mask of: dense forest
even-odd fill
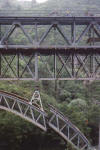
[[[11,92],[17,94],[30,100],[35,88],[38,84],[44,109],[44,110],[48,111],[48,103],[53,105],[56,107],[68,117],[85,135],[89,140],[93,146],[98,145],[98,135],[100,115],[100,106],[95,103],[100,101],[100,82],[98,81],[51,81],[41,81],[37,83],[30,81],[0,81],[0,90]],[[45,133],[37,128],[32,124],[10,113],[0,110],[0,142],[1,148],[4,144],[7,150],[28,150],[26,149],[33,150],[46,150],[53,149],[59,150],[63,149],[70,150],[74,150],[69,144],[62,140],[59,136],[49,129],[47,133]],[[27,9],[36,10],[52,10],[56,9],[62,10],[62,9],[66,10],[70,8],[77,11],[76,8],[79,7],[82,11],[93,10],[99,10],[100,0],[86,0],[49,0],[45,3],[39,4],[34,0],[31,2],[21,2],[9,0],[0,0],[0,10],[4,10],[9,11],[14,10],[23,10]],[[17,42],[25,42],[22,35],[21,35]],[[10,39],[10,43],[14,39]],[[42,69],[41,72],[42,74]]]

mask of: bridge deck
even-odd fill
[[[75,46],[77,47],[73,46],[36,46],[35,48],[34,44],[32,47],[32,45],[28,46],[22,45],[12,45],[6,46],[1,45],[0,48],[0,53],[8,55],[11,54],[9,55],[20,53],[24,53],[24,55],[30,55],[37,52],[44,55],[48,55],[57,53],[64,54],[70,54],[68,53],[73,54],[73,53],[76,54],[84,54],[82,55],[91,54],[99,54],[100,56],[100,46],[85,46],[87,47],[81,46]]]
[[[89,16],[91,17],[86,16],[88,17],[67,17],[69,16],[65,17],[28,17],[22,16],[24,17],[13,16],[15,17],[10,16],[4,17],[6,16],[0,16],[0,24],[3,25],[10,25],[14,22],[19,22],[23,25],[33,25],[37,23],[37,25],[49,25],[55,22],[56,23],[58,23],[62,25],[69,25],[73,23],[74,21],[76,24],[77,25],[87,25],[91,22],[95,22],[94,21],[98,22],[99,25],[100,23],[100,17],[96,17],[92,16],[93,17]]]

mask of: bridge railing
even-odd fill
[[[92,16],[96,17],[100,17],[100,11],[96,10],[88,10],[90,11],[86,10],[77,10],[67,9],[69,10],[65,9],[67,10],[40,10],[42,11],[36,10],[0,10],[0,16],[19,16],[34,17],[92,17]]]
[[[15,114],[16,115],[17,115],[23,118],[32,123],[41,129],[45,131],[47,130],[46,127],[46,122],[45,117],[46,119],[46,114],[45,112],[40,110],[40,109],[33,105],[30,105],[29,102],[22,98],[14,94],[2,91],[0,91],[0,109],[2,109]]]
[[[68,118],[63,115],[63,114],[53,107],[54,106],[49,105],[50,109],[50,111],[52,114],[52,115],[49,121],[49,126],[53,129],[67,141],[73,145],[75,149],[80,150],[78,149],[83,150],[89,150],[91,146],[90,145],[90,144],[87,139],[76,126],[71,123]]]

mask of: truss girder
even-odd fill
[[[14,95],[9,93],[3,92],[0,91],[0,109],[1,109],[14,113],[14,114],[19,116],[27,120],[43,130],[46,131],[46,119],[45,121],[46,116],[45,112],[32,105],[30,105],[28,101],[23,100],[23,99],[18,97]]]
[[[76,126],[71,123],[67,117],[66,117],[60,112],[52,106],[50,106],[50,110],[52,114],[51,119],[50,117],[49,123],[48,123],[50,127],[63,137],[64,139],[70,143],[78,150],[89,150],[90,146],[90,145],[87,139],[86,138]]]
[[[8,79],[13,80],[71,80],[99,80],[100,78],[100,21],[100,17],[42,17],[34,18],[30,17],[18,17],[14,18],[12,17],[8,17],[8,22],[6,21],[6,17],[2,18],[0,17],[1,30],[6,25],[6,32],[4,29],[1,35],[0,44],[0,80]],[[21,29],[22,33],[26,39],[26,43],[22,45],[22,43],[18,44],[15,39],[14,44],[10,44],[11,36],[15,38],[13,34],[16,28]],[[27,25],[32,29],[31,33],[29,34],[28,30]],[[15,36],[18,31],[17,29]]]
[[[9,17],[7,22],[4,23],[5,18],[0,18],[0,23],[3,30],[4,31],[1,30],[2,33],[0,42],[1,47],[5,45],[6,48],[8,48],[10,44],[9,41],[10,36],[14,34],[13,33],[16,28],[20,28],[23,34],[26,38],[28,41],[29,42],[25,44],[28,45],[26,46],[31,45],[34,47],[41,45],[59,46],[63,45],[67,47],[68,46],[73,46],[75,47],[81,44],[82,46],[83,44],[84,48],[88,45],[88,46],[97,45],[93,42],[89,43],[85,41],[89,41],[90,38],[94,39],[95,42],[95,38],[100,38],[100,17],[94,18],[96,17],[89,17],[85,18],[77,17],[68,17],[62,18],[64,17],[57,17],[59,18],[54,17],[50,18],[51,17],[46,18],[44,17],[37,18],[33,18],[33,25],[31,21],[32,18],[23,18],[17,18]],[[34,31],[33,29],[29,35],[28,31],[27,26],[27,24],[31,26],[29,28],[34,29]],[[89,35],[90,30],[96,34],[94,35],[91,34],[91,38]],[[19,45],[16,41],[15,45],[18,47]],[[29,23],[24,22],[28,19],[29,19]],[[3,28],[6,24],[6,30],[3,29]],[[100,47],[100,43],[98,39],[98,44]],[[52,33],[53,31],[57,33],[54,34]],[[41,33],[41,32],[43,32],[42,36]],[[51,34],[50,36],[48,35]],[[38,39],[36,38],[39,37]]]
[[[87,51],[86,53],[82,53],[72,50],[74,51],[69,51],[71,50],[67,51],[65,51],[62,55],[62,52],[55,51],[54,50],[52,54],[46,54],[46,55],[42,53],[32,52],[28,54],[26,53],[17,51],[16,53],[8,54],[0,52],[0,80],[100,80],[100,54],[94,50],[94,52],[92,53]]]
[[[60,136],[68,142],[72,144],[77,150],[90,150],[91,148],[90,144],[87,139],[76,126],[71,123],[68,118],[67,118],[60,112],[55,108],[53,106],[49,105],[49,109],[51,113],[51,114],[48,119],[47,116],[47,114],[34,104],[35,105],[29,104],[31,103],[27,100],[15,94],[6,92],[4,91],[0,91],[0,109],[5,110],[21,117],[32,123],[38,127],[45,131],[47,131],[47,129],[46,127],[48,123],[49,127],[58,133],[59,133]]]

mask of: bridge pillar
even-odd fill
[[[35,56],[35,80],[38,81],[38,53],[36,51]]]
[[[100,150],[100,120],[99,123],[99,143],[98,150]]]
[[[38,81],[38,53],[36,51],[35,56],[35,80]],[[37,26],[37,22],[35,25],[35,45],[38,46],[38,35]]]

